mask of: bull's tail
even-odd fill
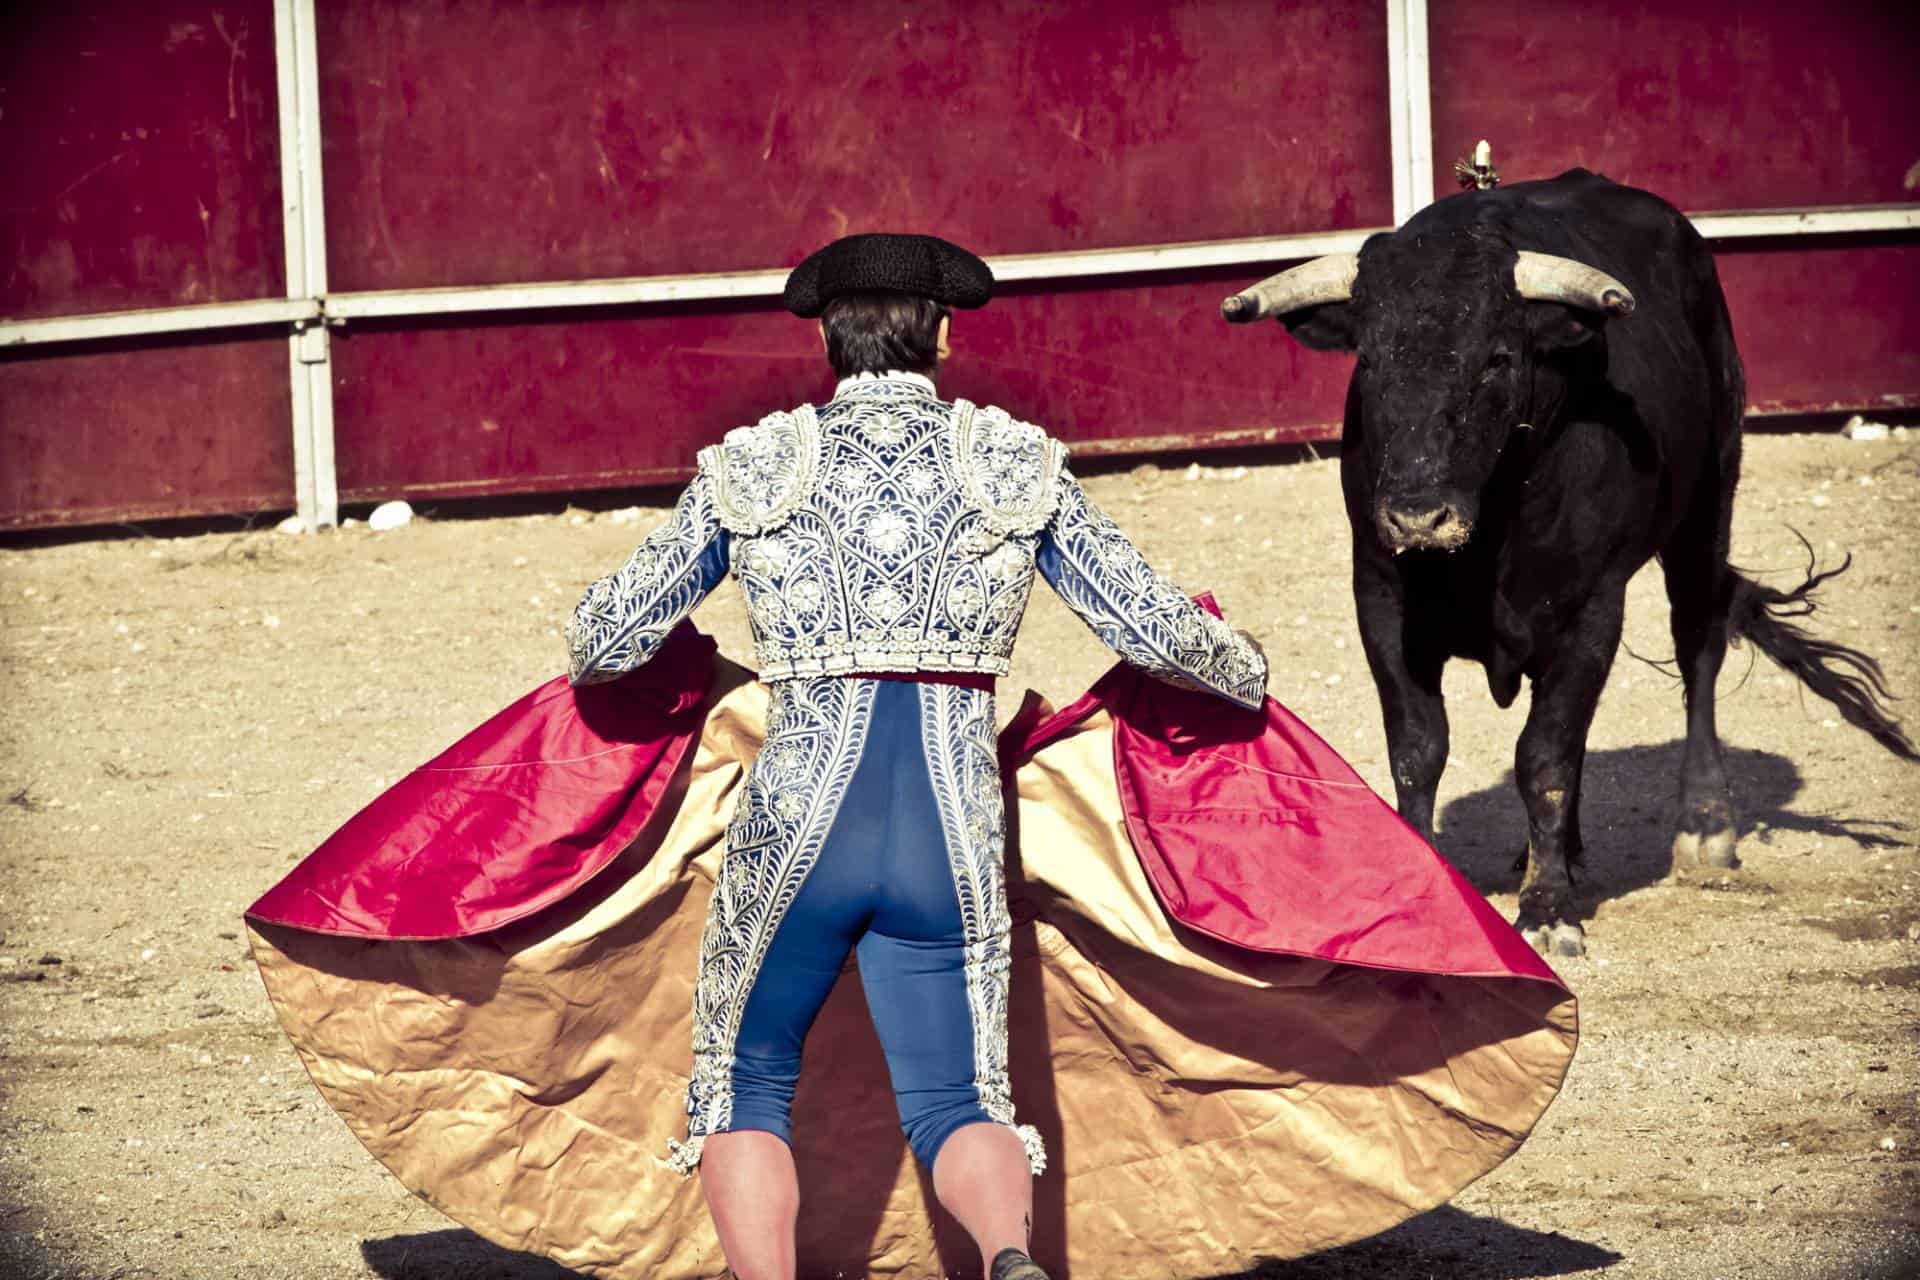
[[[1901,758],[1920,762],[1920,752],[1882,703],[1893,699],[1878,661],[1863,652],[1815,636],[1790,620],[1809,616],[1816,611],[1815,591],[1821,584],[1845,571],[1851,563],[1850,555],[1839,567],[1821,573],[1811,562],[1805,582],[1791,591],[1777,591],[1729,569],[1733,584],[1729,615],[1729,634],[1750,639],[1763,653],[1837,708],[1843,718]]]

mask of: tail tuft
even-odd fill
[[[1878,661],[1863,652],[1815,636],[1789,619],[1810,617],[1818,608],[1813,594],[1824,583],[1847,570],[1851,556],[1835,569],[1819,572],[1810,546],[1807,578],[1793,591],[1777,591],[1729,569],[1733,584],[1729,615],[1729,633],[1749,639],[1775,662],[1836,707],[1845,721],[1863,730],[1893,754],[1910,761],[1920,761],[1920,752],[1884,706],[1884,701],[1894,701]]]

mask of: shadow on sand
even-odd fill
[[[1606,1268],[1623,1259],[1617,1252],[1559,1234],[1516,1227],[1495,1218],[1476,1215],[1445,1205],[1371,1239],[1296,1260],[1271,1263],[1239,1277],[1222,1277],[1217,1280],[1424,1280],[1440,1275],[1455,1280],[1532,1280],[1589,1273]]]
[[[1302,1259],[1271,1263],[1228,1280],[1423,1280],[1440,1275],[1466,1280],[1542,1280],[1600,1270],[1620,1261],[1621,1254],[1555,1233],[1532,1231],[1444,1206],[1369,1240]],[[364,1241],[360,1248],[369,1269],[386,1280],[441,1280],[456,1276],[464,1280],[584,1280],[581,1274],[532,1256],[502,1249],[465,1230],[453,1229]]]
[[[586,1280],[583,1274],[533,1255],[508,1250],[493,1244],[464,1228],[364,1240],[360,1248],[367,1268],[385,1280],[445,1280],[455,1276],[463,1280]]]
[[[1684,742],[1678,739],[1663,745],[1589,752],[1583,774],[1581,808],[1586,855],[1574,874],[1582,898],[1589,906],[1665,879],[1673,869],[1670,845],[1678,811],[1677,788]],[[1744,849],[1771,843],[1781,832],[1845,839],[1870,848],[1908,847],[1914,835],[1906,824],[1872,817],[1809,813],[1791,807],[1804,787],[1801,772],[1788,758],[1757,750],[1726,748],[1725,757]],[[1516,863],[1525,845],[1526,817],[1511,770],[1499,784],[1449,801],[1440,814],[1438,844],[1443,853],[1483,893],[1514,892],[1522,874]]]

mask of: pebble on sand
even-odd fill
[[[414,518],[414,513],[409,503],[403,500],[393,500],[381,504],[373,509],[367,519],[367,526],[375,532],[385,532],[400,529],[411,523]]]

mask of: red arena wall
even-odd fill
[[[389,3],[309,0],[324,199],[325,296],[785,268],[834,235],[882,228],[936,231],[991,257],[1364,230],[1394,223],[1390,16],[1409,2],[885,3]],[[49,342],[33,324],[54,318],[287,296],[276,35],[301,0],[156,1],[104,11],[34,2],[0,19],[0,161],[11,175],[3,222],[16,254],[0,286],[0,528],[288,508],[297,485],[286,324]],[[1692,213],[1910,202],[1917,154],[1900,113],[1920,37],[1890,6],[1715,5],[1425,0],[1434,192],[1452,192],[1451,162],[1485,136],[1507,182],[1583,165],[1661,193]],[[596,488],[682,479],[695,449],[731,427],[829,389],[815,334],[761,297],[351,319],[324,349],[334,476],[345,501]],[[1324,437],[1337,427],[1348,362],[1303,352],[1276,328],[1231,331],[1217,319],[1219,298],[1285,263],[1251,250],[1218,265],[1012,281],[985,311],[960,316],[946,388],[1046,424],[1086,456]],[[1910,222],[1883,234],[1721,240],[1716,247],[1759,414],[1920,406],[1920,240]]]

